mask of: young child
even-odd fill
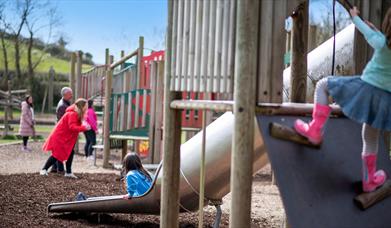
[[[88,100],[88,107],[86,121],[91,127],[91,129],[87,131],[84,132],[86,138],[85,151],[85,155],[87,159],[92,158],[93,147],[92,146],[96,144],[96,135],[98,131],[97,126],[97,116],[94,110],[93,105],[93,100]]]
[[[29,137],[30,136],[35,136],[35,131],[34,124],[35,126],[34,116],[33,103],[33,99],[31,95],[27,95],[25,99],[26,100],[21,103],[21,113],[20,122],[19,133],[22,137],[23,141],[22,151],[31,152],[31,150],[27,145]]]
[[[66,172],[65,176],[70,177],[77,178],[70,170],[70,165],[71,161],[68,160],[69,157],[78,137],[79,133],[90,129],[90,126],[87,124],[84,125],[82,124],[84,116],[87,110],[87,100],[80,98],[72,105],[67,108],[64,116],[60,120],[55,127],[44,144],[43,147],[43,151],[51,151],[52,153],[48,159],[42,170],[40,171],[40,175],[48,175],[47,170],[57,161],[62,162],[66,161]]]
[[[135,196],[139,196],[143,194],[148,191],[152,184],[152,178],[149,174],[143,167],[141,161],[139,157],[136,153],[128,153],[125,157],[123,161],[123,168],[126,174],[125,184],[128,194],[123,196],[125,199],[129,199]]]
[[[334,77],[330,76],[322,79],[316,85],[313,114],[312,115],[313,119],[310,123],[306,123],[300,120],[296,120],[294,127],[297,132],[306,137],[310,141],[315,144],[321,143],[323,134],[322,131],[332,109],[328,105],[328,95],[331,95],[336,102],[340,105],[345,115],[351,119],[363,124],[362,131],[362,139],[363,143],[362,156],[362,180],[364,192],[370,192],[383,185],[386,179],[386,173],[382,170],[376,171],[377,156],[379,137],[379,131],[384,130],[391,131],[391,26],[391,8],[389,8],[385,16],[382,26],[382,31],[377,30],[370,22],[365,23],[358,17],[359,12],[355,6],[350,12],[353,22],[357,28],[364,36],[367,41],[374,49],[374,53],[371,59],[366,66],[361,77]]]

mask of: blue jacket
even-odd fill
[[[362,80],[374,86],[387,91],[391,92],[391,49],[387,45],[386,37],[382,32],[373,30],[364,22],[357,16],[353,17],[353,22],[357,28],[364,36],[370,46],[374,48],[374,53],[371,59],[366,66],[361,77]]]
[[[144,174],[137,170],[131,170],[127,173],[126,178],[127,189],[128,195],[129,197],[133,197],[142,195],[146,192],[148,191],[152,184],[152,181],[147,178]]]

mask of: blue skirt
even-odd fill
[[[344,114],[351,119],[361,123],[365,123],[377,129],[391,131],[391,93],[371,85],[361,80],[360,76],[351,76],[347,77],[328,77],[328,89],[329,93],[338,105],[340,105]]]

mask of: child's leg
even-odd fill
[[[328,88],[328,77],[325,77],[317,82],[314,94],[314,102],[315,104],[328,105],[328,99],[329,95]]]
[[[376,171],[377,156],[379,137],[379,130],[376,129],[364,123],[363,125],[362,132],[363,149],[362,156],[362,177],[363,189],[366,193],[374,190],[385,182],[386,178],[386,173],[382,170]]]
[[[315,144],[321,143],[323,136],[322,130],[329,116],[331,109],[328,105],[328,87],[327,85],[328,81],[328,77],[322,79],[317,83],[314,96],[314,107],[312,115],[313,119],[310,123],[306,123],[301,120],[296,120],[294,127],[297,132],[302,135],[306,137],[311,142]]]
[[[91,143],[89,135],[89,131],[85,131],[84,134],[85,134],[86,142],[84,147],[85,153],[85,157],[88,157],[89,151],[89,147]]]
[[[96,145],[96,134],[92,129],[91,136],[91,141],[89,149],[89,156],[93,155],[93,150],[94,150],[93,146]]]
[[[24,136],[22,137],[23,141],[23,146],[26,148],[27,147],[27,143],[29,138],[28,136]]]

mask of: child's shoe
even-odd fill
[[[331,111],[331,108],[327,105],[315,104],[312,116],[313,120],[309,123],[307,123],[299,119],[296,120],[294,124],[294,128],[296,132],[305,137],[312,143],[317,145],[321,143],[322,142],[323,134],[323,129]]]
[[[69,178],[78,179],[78,177],[72,173],[65,173],[64,177]]]
[[[362,177],[363,191],[366,192],[370,192],[383,185],[386,180],[387,176],[385,172],[381,170],[376,171],[376,166],[377,156],[378,155],[373,153],[367,154],[362,153]]]

